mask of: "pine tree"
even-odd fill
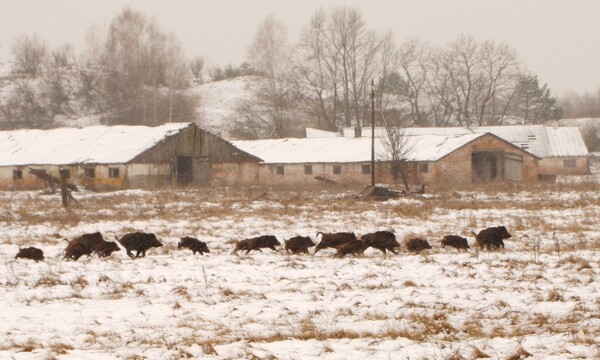
[[[540,123],[546,120],[553,119],[559,119],[562,115],[562,110],[558,104],[557,99],[552,96],[550,90],[546,84],[540,87],[537,75],[525,74],[520,75],[518,84],[515,90],[514,110],[515,114],[522,117],[526,123]]]

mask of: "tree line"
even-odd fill
[[[272,16],[265,19],[258,30],[249,52],[249,61],[253,68],[268,79],[258,97],[246,112],[247,119],[258,119],[270,129],[271,134],[257,133],[253,135],[283,137],[292,134],[297,127],[298,118],[311,119],[318,127],[335,131],[345,127],[361,127],[370,124],[371,81],[374,80],[379,103],[378,109],[385,117],[388,123],[403,126],[474,126],[511,124],[515,122],[538,123],[563,116],[561,106],[546,84],[542,84],[535,74],[523,71],[515,50],[506,44],[490,40],[478,41],[469,36],[462,36],[445,46],[433,46],[413,38],[397,46],[391,34],[380,34],[369,28],[360,12],[350,7],[339,7],[328,10],[317,11],[302,32],[298,41],[292,45],[285,40],[285,25]]]
[[[236,133],[245,138],[299,136],[306,125],[334,131],[347,127],[361,127],[370,124],[371,82],[378,96],[378,111],[390,124],[402,126],[475,126],[511,124],[517,121],[536,123],[571,115],[600,116],[599,101],[600,93],[591,98],[574,95],[558,101],[536,75],[523,70],[515,50],[508,45],[490,40],[478,41],[469,36],[462,36],[444,46],[434,46],[413,38],[396,45],[391,33],[381,34],[369,28],[359,10],[346,6],[316,10],[294,43],[288,40],[286,26],[273,16],[267,17],[260,25],[248,50],[247,61],[238,66],[230,65],[206,69],[204,57],[187,58],[178,39],[160,29],[155,20],[139,12],[126,8],[104,30],[92,29],[88,35],[86,49],[77,55],[70,45],[51,50],[38,36],[22,36],[16,39],[12,49],[11,87],[8,96],[0,104],[0,124],[5,128],[33,127],[44,128],[55,126],[58,119],[75,117],[84,114],[98,117],[102,123],[156,125],[167,122],[186,121],[201,121],[196,110],[201,104],[191,87],[206,81],[217,81],[244,75],[256,75],[260,85],[253,98],[238,108],[241,119]]]
[[[85,114],[99,117],[101,122],[107,124],[156,125],[168,122],[195,121],[198,99],[188,92],[192,81],[201,81],[204,63],[203,58],[186,59],[180,42],[172,35],[161,30],[155,20],[133,10],[126,8],[113,20],[105,31],[94,29],[90,30],[86,43],[86,50],[77,55],[69,44],[50,51],[44,41],[35,35],[17,37],[11,50],[12,64],[10,80],[13,84],[6,101],[0,104],[0,115],[5,128],[35,127],[46,128],[56,126],[56,119],[76,117]]]

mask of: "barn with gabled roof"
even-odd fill
[[[30,129],[0,132],[0,188],[9,189],[33,189],[45,186],[44,179],[34,174],[43,172],[57,179],[60,168],[66,169],[69,183],[97,190],[109,189],[148,188],[163,186],[207,185],[211,184],[211,168],[216,163],[255,162],[259,160],[237,149],[230,143],[197,127],[191,123],[171,123],[155,127],[139,126],[95,126],[80,128],[62,128],[47,130]]]
[[[555,127],[536,124],[532,125],[491,126],[471,127],[439,127],[417,128],[405,128],[401,131],[407,135],[450,135],[491,133],[527,151],[539,158],[538,175],[541,180],[555,180],[558,175],[586,175],[590,173],[589,164],[589,154],[581,133],[577,127]],[[329,133],[344,137],[356,137],[358,132],[353,128],[345,128],[341,134]],[[326,136],[323,131],[319,131],[312,129],[307,129],[307,137],[319,137]],[[387,136],[386,129],[378,126],[375,130],[375,136],[383,138]],[[363,128],[358,137],[371,137],[371,128]]]
[[[316,138],[296,138],[244,141],[232,141],[233,146],[262,160],[257,164],[237,164],[237,168],[221,172],[215,176],[218,182],[233,184],[297,185],[323,182],[346,184],[369,184],[371,177],[371,139],[363,137],[320,137]],[[537,167],[539,158],[525,150],[491,133],[476,134],[471,133],[451,135],[404,135],[404,172],[410,183],[418,185],[430,185],[453,186],[483,182],[504,181],[529,182],[537,180]],[[384,138],[375,138],[375,175],[377,183],[386,184],[402,183],[394,169],[394,161],[389,147]]]

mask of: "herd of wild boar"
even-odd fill
[[[394,233],[389,231],[376,231],[357,238],[354,232],[323,233],[318,231],[317,236],[321,236],[320,244],[315,244],[311,238],[306,236],[296,236],[284,241],[284,248],[286,252],[296,254],[309,253],[309,247],[315,247],[314,254],[323,249],[330,248],[336,249],[335,257],[343,257],[347,255],[360,255],[369,247],[380,250],[385,256],[388,251],[397,254],[395,249],[402,247],[398,242]],[[125,249],[128,256],[133,259],[146,256],[146,251],[151,248],[164,246],[154,234],[139,232],[129,233],[119,238],[115,237],[118,242],[106,241],[100,232],[84,234],[69,241],[64,251],[64,259],[77,260],[84,255],[89,256],[96,254],[100,257],[109,257],[113,252],[121,250],[117,242]],[[504,248],[504,239],[512,237],[503,225],[482,230],[478,234],[474,233],[478,248],[490,250]],[[232,255],[244,250],[247,255],[250,251],[268,248],[277,251],[277,247],[282,245],[274,235],[263,235],[257,237],[236,241]],[[206,243],[192,237],[182,237],[177,245],[178,249],[190,249],[195,255],[198,251],[201,255],[210,252]],[[441,241],[441,248],[449,246],[461,251],[467,251],[470,247],[466,238],[455,235],[445,235]],[[432,248],[428,241],[420,238],[410,238],[405,241],[405,246],[408,251],[416,253]],[[44,260],[43,250],[34,247],[20,248],[15,258],[25,258],[40,261]]]

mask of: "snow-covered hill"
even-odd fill
[[[200,105],[198,109],[199,120],[197,122],[198,125],[208,131],[227,139],[232,139],[236,126],[240,124],[241,119],[238,110],[244,103],[251,102],[257,90],[261,85],[263,78],[256,76],[242,76],[237,78],[201,84],[190,91],[200,97]]]

